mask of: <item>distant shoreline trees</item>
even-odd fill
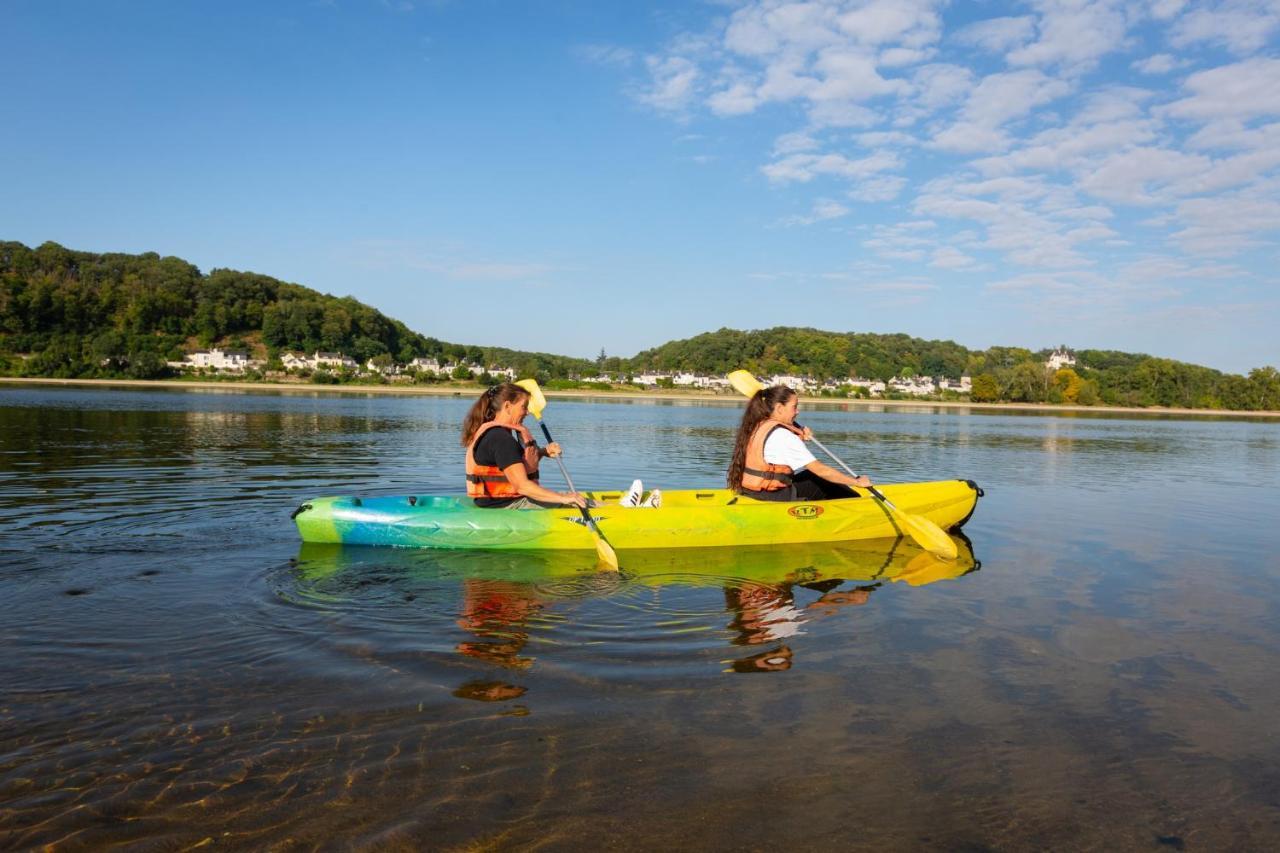
[[[595,360],[447,342],[418,333],[351,297],[335,297],[259,274],[216,268],[206,275],[184,260],[147,253],[138,255],[77,252],[49,242],[33,249],[16,242],[0,242],[0,374],[61,378],[161,378],[170,372],[165,362],[179,360],[189,350],[221,343],[276,360],[284,351],[346,353],[359,363],[407,363],[416,357],[512,366],[519,374],[556,382],[607,371],[623,380],[640,371],[681,371],[721,375],[742,367],[762,376],[784,374],[840,381],[857,378],[886,382],[896,377],[973,378],[969,399],[975,402],[1059,403],[1228,410],[1280,410],[1280,374],[1274,366],[1257,367],[1244,376],[1148,355],[1099,350],[1076,350],[1074,366],[1054,369],[1045,363],[1048,352],[1001,346],[972,351],[951,341],[923,340],[903,334],[842,333],[790,327],[743,331],[725,328],[646,350],[629,359],[600,353]]]

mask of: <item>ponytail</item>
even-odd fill
[[[530,396],[527,390],[513,383],[504,383],[489,388],[483,392],[465,416],[462,427],[461,445],[465,447],[469,445],[482,424],[494,419],[505,402],[517,402]]]
[[[771,416],[775,406],[781,404],[787,404],[795,395],[795,391],[784,385],[775,385],[756,392],[747,403],[738,431],[727,478],[728,487],[735,491],[740,491],[748,446],[757,427]]]

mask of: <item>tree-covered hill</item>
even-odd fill
[[[185,260],[154,254],[101,254],[72,251],[50,241],[33,250],[18,242],[0,242],[0,360],[0,369],[41,376],[74,377],[125,375],[148,377],[161,374],[166,359],[177,360],[190,348],[224,342],[239,346],[259,343],[271,354],[286,350],[343,352],[361,362],[384,353],[403,363],[417,357],[466,360],[484,364],[501,359],[505,365],[553,377],[593,368],[588,361],[555,355],[450,343],[422,335],[351,297],[339,298],[259,274],[216,268],[206,275]],[[12,357],[21,353],[33,355],[24,362]]]
[[[1049,372],[1044,365],[1050,351],[998,346],[972,351],[951,341],[924,340],[906,335],[823,331],[810,328],[780,327],[749,331],[725,329],[666,344],[637,354],[627,366],[642,369],[679,370],[721,374],[742,367],[760,375],[797,374],[823,379],[857,377],[883,381],[897,376],[972,377],[974,401],[1042,402],[1252,410],[1280,410],[1280,375],[1273,366],[1253,369],[1247,377],[1223,373],[1210,368],[1146,355],[1097,350],[1077,350],[1075,367]]]

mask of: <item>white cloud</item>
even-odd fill
[[[1040,66],[1063,65],[1078,70],[1091,67],[1103,56],[1120,47],[1126,36],[1127,24],[1124,8],[1118,0],[1039,0],[1031,4],[1040,12],[1037,40],[1010,52],[1007,58],[1010,65],[1035,65]]]
[[[639,96],[640,101],[654,108],[665,111],[680,111],[686,109],[691,103],[695,94],[695,84],[698,78],[698,69],[689,59],[679,56],[663,57],[647,57],[646,62],[653,79],[653,85]]]
[[[791,154],[762,168],[763,173],[774,183],[807,182],[820,175],[827,175],[852,179],[862,179],[880,172],[899,168],[901,161],[896,154],[886,151],[878,151],[865,158],[851,159],[839,154]]]
[[[1077,244],[1114,233],[1100,222],[1075,216],[1059,217],[1054,210],[1055,205],[1075,212],[1077,208],[1065,208],[1064,198],[1070,198],[1070,192],[1031,180],[1009,179],[994,182],[966,183],[949,178],[930,182],[917,197],[913,206],[913,213],[942,218],[977,222],[984,227],[984,236],[975,244],[980,247],[1002,253],[1007,260],[1020,265],[1038,267],[1070,267],[1087,265],[1093,262],[1078,250]],[[995,199],[979,198],[980,195],[994,195]]]
[[[890,201],[898,197],[907,184],[907,180],[901,176],[880,175],[859,180],[856,186],[847,193],[848,197],[855,200],[867,202],[883,202]]]
[[[735,82],[728,87],[712,94],[708,99],[708,106],[715,115],[739,115],[751,113],[759,106],[760,100],[753,86],[746,82]]]
[[[1185,141],[1188,148],[1199,150],[1226,149],[1244,150],[1280,149],[1280,123],[1272,123],[1249,129],[1239,120],[1225,119],[1208,123]]]
[[[1129,205],[1151,205],[1170,200],[1172,187],[1208,170],[1212,162],[1202,155],[1186,154],[1176,150],[1144,147],[1135,147],[1107,156],[1100,165],[1080,179],[1080,187],[1098,198]]]
[[[820,53],[813,67],[822,82],[808,91],[807,95],[813,100],[822,101],[840,100],[863,101],[879,96],[901,91],[907,86],[900,80],[886,80],[877,73],[873,56],[841,50],[827,50]]]
[[[850,212],[849,208],[842,204],[831,199],[817,199],[814,204],[813,208],[809,214],[788,217],[780,223],[787,226],[806,226],[843,217]]]
[[[1169,54],[1160,53],[1132,62],[1131,67],[1143,74],[1152,75],[1164,74],[1185,66],[1187,62],[1178,59]]]
[[[812,135],[802,132],[791,132],[778,137],[774,142],[773,155],[777,156],[813,150],[819,148],[819,143]]]
[[[1148,91],[1130,88],[1112,88],[1098,93],[1089,98],[1074,117],[1064,126],[1047,129],[1029,138],[1009,153],[977,160],[971,164],[981,172],[989,175],[1010,174],[1025,170],[1051,172],[1063,170],[1079,171],[1096,167],[1098,159],[1112,153],[1156,141],[1159,131],[1159,123],[1145,116],[1141,103],[1151,96]]]
[[[1280,59],[1255,58],[1193,74],[1184,82],[1184,89],[1192,94],[1167,106],[1162,113],[1177,118],[1205,120],[1224,118],[1245,119],[1269,115],[1280,115]]]
[[[1136,281],[1162,281],[1170,279],[1219,279],[1234,278],[1243,275],[1243,271],[1237,267],[1220,264],[1196,264],[1175,256],[1161,255],[1152,255],[1121,266],[1118,271],[1125,278]]]
[[[830,127],[870,127],[880,122],[880,116],[877,112],[857,104],[839,101],[829,101],[814,104],[809,108],[808,115],[810,124],[817,128]]]
[[[978,47],[993,53],[1004,53],[1015,46],[1024,44],[1032,38],[1035,32],[1035,22],[1031,16],[992,18],[969,25],[956,32],[953,37],[960,44]]]
[[[1273,198],[1251,197],[1246,194],[1211,198],[1188,199],[1177,206],[1176,214],[1186,227],[1171,236],[1187,252],[1211,256],[1230,256],[1265,243],[1261,236],[1280,231],[1280,202]]]
[[[890,146],[908,147],[918,144],[917,140],[909,134],[895,131],[879,131],[877,132],[868,132],[857,134],[854,138],[859,145],[865,148],[876,148]]]
[[[635,62],[637,57],[633,50],[615,45],[581,45],[576,50],[577,54],[585,60],[596,65],[620,67],[629,66]]]
[[[1266,46],[1272,34],[1280,24],[1280,6],[1268,0],[1225,0],[1225,2],[1199,3],[1176,21],[1170,36],[1170,43],[1179,48],[1200,43],[1207,43],[1221,45],[1238,54],[1252,53]]]
[[[970,268],[976,265],[976,260],[951,246],[942,246],[934,250],[929,266],[944,269],[963,269]]]
[[[841,32],[860,43],[870,45],[898,43],[917,48],[936,42],[940,35],[941,19],[936,9],[937,3],[929,0],[870,0],[870,2],[849,5],[854,6],[838,16],[838,25]]]
[[[932,147],[960,153],[974,153],[987,150],[1002,150],[1008,146],[1008,140],[1002,127],[1006,122],[1029,114],[1034,108],[1048,103],[1067,94],[1072,89],[1066,82],[1047,76],[1038,70],[1028,69],[1018,71],[993,74],[983,79],[970,95],[962,110],[960,120],[933,138]]]
[[[1160,20],[1168,20],[1174,17],[1182,11],[1188,0],[1152,0],[1149,4],[1149,10],[1153,18]]]

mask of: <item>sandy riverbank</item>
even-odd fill
[[[475,385],[408,386],[404,385],[322,385],[310,383],[162,380],[26,378],[0,377],[0,384],[19,385],[76,386],[194,390],[268,391],[313,394],[362,394],[369,395],[474,397],[482,389]],[[947,401],[895,401],[856,399],[841,400],[830,398],[801,396],[804,403],[837,406],[845,409],[866,411],[950,409],[992,411],[1030,411],[1052,413],[1086,413],[1163,415],[1201,417],[1225,416],[1259,418],[1280,418],[1280,411],[1241,411],[1151,407],[1147,408],[1010,403],[987,404]],[[739,398],[734,393],[718,394],[696,391],[556,390],[547,392],[548,397],[569,398],[623,399],[641,401],[695,401],[737,405]]]

